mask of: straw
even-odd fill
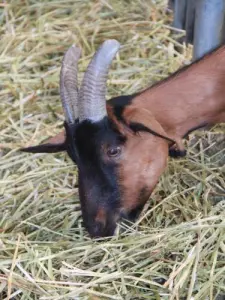
[[[105,0],[97,1],[22,1],[13,0],[0,4],[0,217],[0,299],[55,299],[89,299],[93,300],[102,299],[154,299],[216,299],[217,294],[225,294],[225,158],[224,125],[218,125],[207,132],[199,131],[191,134],[186,143],[188,156],[179,160],[170,159],[168,166],[138,221],[134,224],[120,224],[125,229],[111,239],[91,240],[82,225],[77,186],[77,170],[66,154],[29,154],[18,152],[19,147],[38,144],[59,132],[63,126],[63,114],[59,98],[59,71],[64,52],[74,43],[83,50],[79,65],[79,81],[97,47],[106,39],[118,39],[123,46],[112,65],[108,82],[108,98],[115,96],[136,92],[166,77],[180,67],[190,63],[192,48],[180,44],[174,39],[184,35],[181,30],[171,33],[172,15],[166,9],[166,1],[109,1]]]

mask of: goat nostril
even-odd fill
[[[102,223],[100,222],[96,222],[93,226],[91,231],[92,231],[94,237],[101,237],[103,232],[104,227]]]

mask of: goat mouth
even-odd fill
[[[120,217],[119,221],[135,222],[138,218],[143,209],[144,205],[145,204],[142,204],[128,212],[125,212],[124,210],[120,212]]]
[[[114,218],[110,218],[104,222],[96,221],[92,223],[87,224],[83,224],[91,237],[92,238],[96,238],[113,237],[117,232],[117,231],[119,227],[119,232],[123,231],[123,230],[120,226],[118,227],[118,224],[122,222],[123,223],[129,226],[131,226],[133,222],[135,222],[139,216],[143,208],[143,205],[142,205],[128,212],[125,211],[125,209],[121,209],[120,212],[115,215],[114,214]]]
[[[90,236],[92,238],[102,238],[111,237],[115,235],[115,233],[117,226],[117,222],[113,222],[112,220],[106,220],[106,222],[97,221],[91,222],[88,224],[84,222],[83,221],[83,225]]]
[[[90,233],[91,237],[94,238],[99,238],[110,237],[114,236],[114,235],[116,228],[116,224],[115,226],[111,226],[103,227],[102,224],[98,223],[94,225]]]

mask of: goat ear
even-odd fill
[[[141,131],[150,133],[166,140],[173,145],[174,145],[175,143],[175,147],[173,146],[173,151],[176,152],[176,157],[179,156],[184,156],[186,152],[181,139],[177,137],[170,135],[167,134],[161,125],[155,118],[151,112],[143,108],[130,108],[132,107],[125,109],[123,116],[126,123],[133,131],[137,132]]]
[[[19,149],[20,151],[32,153],[54,153],[64,151],[66,150],[66,142],[65,144],[66,139],[65,130],[64,130],[55,136],[45,141],[45,143],[40,145],[23,148]]]

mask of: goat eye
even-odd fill
[[[108,148],[107,153],[108,156],[110,157],[114,157],[118,156],[121,152],[121,147],[117,146],[115,147]]]

